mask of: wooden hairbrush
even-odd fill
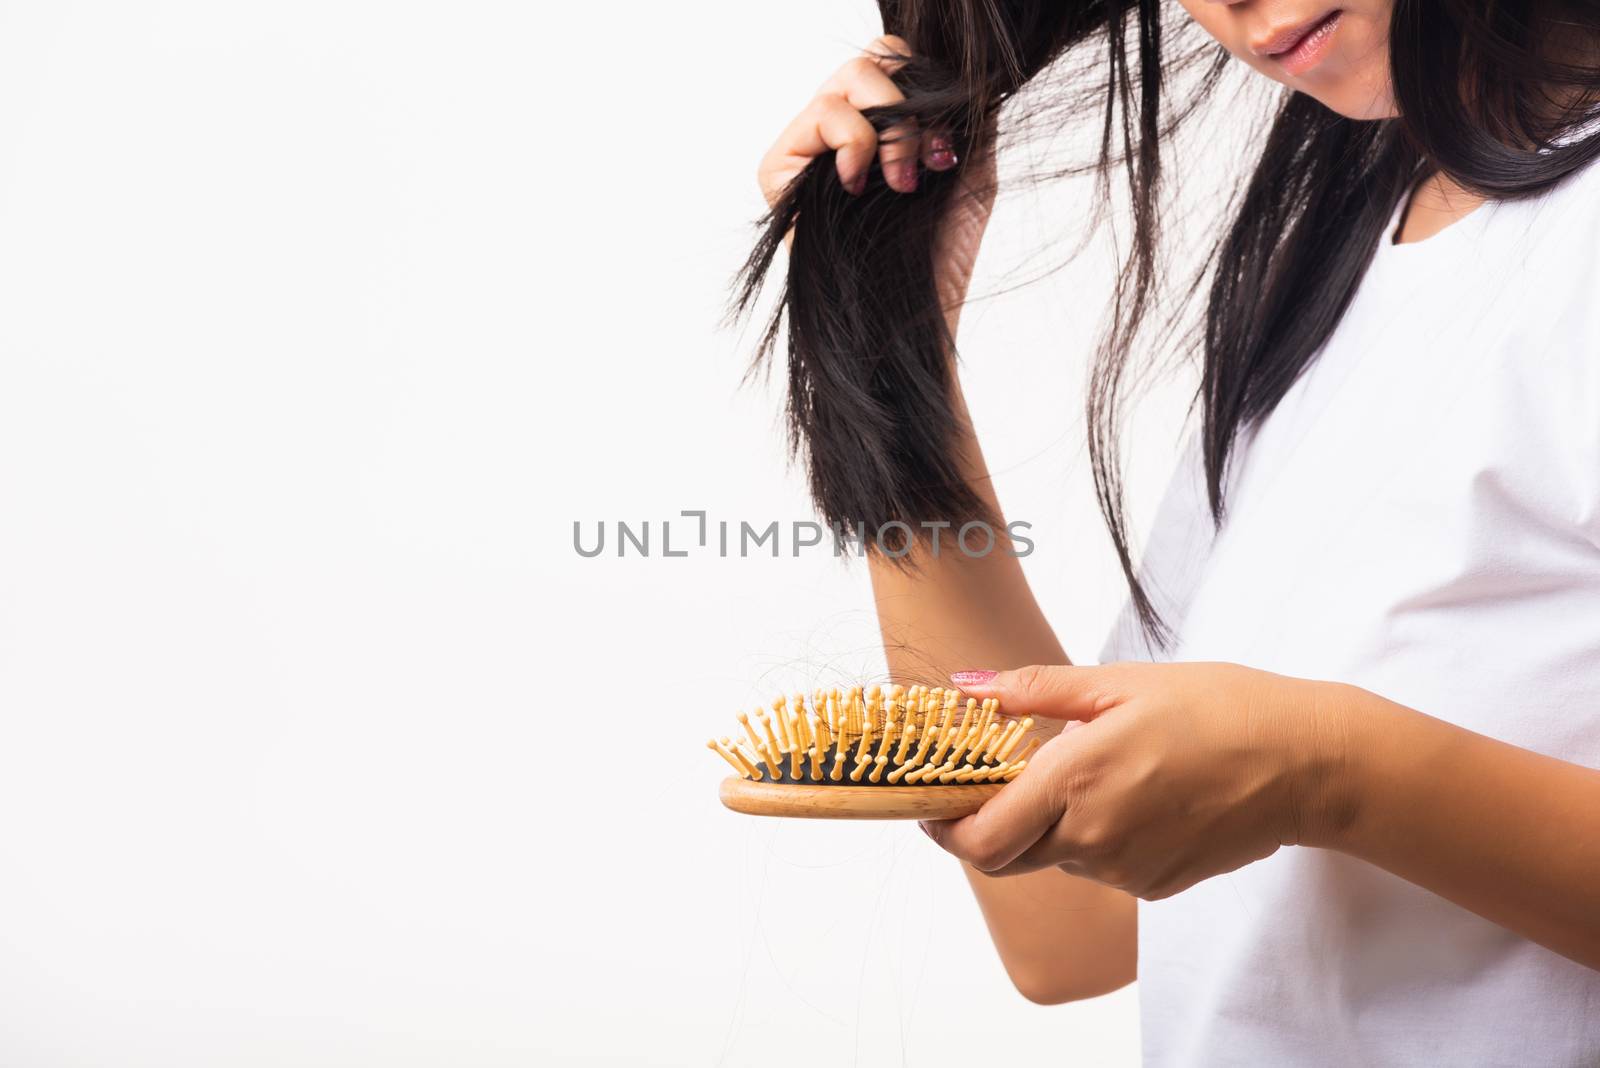
[[[770,710],[756,710],[757,727],[746,712],[737,715],[745,737],[712,739],[708,743],[737,773],[721,783],[720,798],[729,809],[753,815],[869,819],[949,819],[971,814],[1021,772],[1039,740],[1019,749],[1033,720],[1005,718],[994,698],[980,702],[953,689],[895,686],[816,691],[808,708],[804,694],[774,700]]]

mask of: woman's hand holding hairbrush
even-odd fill
[[[959,684],[971,697],[998,698],[1017,714],[1067,727],[1042,746],[1016,781],[969,818],[923,823],[938,845],[990,876],[1016,875],[1054,866],[1148,900],[1172,895],[1202,880],[1270,855],[1283,845],[1321,843],[1339,819],[1344,723],[1327,685],[1228,664],[1192,663],[1123,663],[1097,667],[1029,667]]]

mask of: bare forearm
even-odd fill
[[[1600,969],[1600,772],[1509,745],[1405,708],[1353,687],[1331,689],[1341,706],[1332,720],[1343,725],[1347,758],[1330,811],[1327,845],[1372,863],[1580,963]]]
[[[898,680],[942,682],[950,672],[976,665],[986,667],[1017,666],[1030,663],[1068,663],[1066,655],[1035,600],[1004,528],[1001,512],[976,436],[971,432],[963,398],[956,391],[957,423],[969,428],[960,434],[963,474],[997,520],[993,550],[980,555],[963,552],[947,532],[938,555],[919,543],[908,566],[875,555],[869,563],[878,617],[891,670]]]
[[[914,567],[900,568],[891,561],[874,558],[869,565],[890,674],[898,681],[942,684],[951,672],[968,668],[1069,662],[999,529],[994,552],[972,557],[949,547],[936,558],[920,546]],[[1019,990],[1035,1001],[1056,1002],[1103,993],[1132,981],[1135,966],[1134,900],[1121,892],[1053,870],[998,881],[968,868],[967,872],[1001,959]],[[968,481],[980,492],[996,519],[1001,513],[975,437],[964,434],[963,455]]]

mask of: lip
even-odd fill
[[[1309,70],[1323,58],[1342,19],[1342,9],[1334,9],[1315,18],[1275,30],[1263,38],[1250,44],[1250,50],[1256,55],[1278,61],[1289,74],[1299,74]]]

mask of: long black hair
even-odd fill
[[[967,169],[985,150],[1004,105],[1044,71],[1067,69],[1071,105],[1098,113],[1098,154],[1090,166],[1103,184],[1123,173],[1133,233],[1087,390],[1088,444],[1097,495],[1141,621],[1152,638],[1164,639],[1164,625],[1137,576],[1122,506],[1117,424],[1133,347],[1159,282],[1162,145],[1216,85],[1227,54],[1215,45],[1173,47],[1187,19],[1175,24],[1164,0],[878,0],[885,32],[905,39],[912,52],[894,78],[907,99],[864,113],[880,132],[908,119],[948,135],[961,162],[953,171],[925,173],[915,195],[893,193],[876,174],[865,195],[851,196],[839,183],[831,152],[816,159],[786,188],[770,212],[736,287],[736,310],[751,308],[784,240],[793,233],[786,279],[759,348],[763,358],[786,343],[790,442],[805,458],[812,494],[825,521],[849,527],[994,519],[962,477],[952,420],[953,344],[936,288],[933,255],[938,225],[961,195],[981,195]],[[1600,156],[1600,138],[1591,132],[1600,73],[1592,46],[1600,39],[1600,4],[1555,0],[1396,0],[1388,39],[1396,118],[1364,122],[1342,117],[1306,95],[1287,90],[1265,136],[1261,154],[1193,291],[1204,294],[1199,396],[1201,441],[1212,516],[1222,522],[1227,461],[1240,432],[1270,413],[1339,323],[1400,200],[1421,177],[1440,171],[1470,191],[1495,199],[1525,198],[1550,188]],[[1167,107],[1162,90],[1187,71],[1180,108]]]

